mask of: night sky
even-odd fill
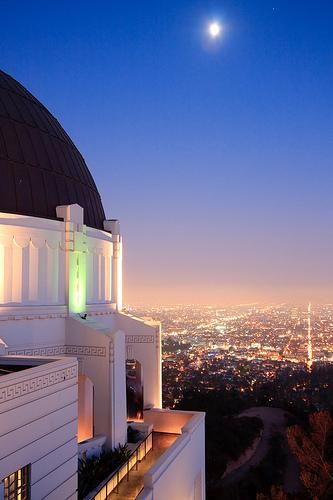
[[[198,1],[194,0],[70,1],[45,2],[22,0],[2,0],[1,6],[0,67],[17,79],[44,103],[63,125],[84,156],[99,188],[108,218],[120,218],[124,236],[125,303],[232,303],[260,301],[333,301],[333,2],[317,0],[254,0]],[[207,37],[207,23],[218,19],[224,29],[221,38],[214,42]]]

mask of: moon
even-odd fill
[[[218,22],[214,21],[215,22],[211,22],[208,27],[208,33],[211,38],[217,38],[220,36],[222,29],[221,25]]]

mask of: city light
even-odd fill
[[[333,366],[333,306],[318,306],[314,307],[310,305],[302,307],[285,305],[267,306],[253,305],[222,308],[191,306],[180,306],[172,308],[154,307],[136,311],[138,315],[150,316],[162,321],[163,340],[163,358],[164,404],[168,407],[173,407],[182,397],[185,392],[194,388],[204,391],[216,391],[222,386],[228,390],[235,389],[243,393],[252,393],[262,384],[269,382],[276,385],[291,403],[297,401],[307,405],[317,395],[326,382],[319,379],[310,388],[306,381],[313,371],[323,366]],[[288,377],[291,385],[280,386],[279,376]]]

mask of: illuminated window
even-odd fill
[[[6,478],[4,480],[4,500],[30,500],[30,466],[28,465],[11,474]]]

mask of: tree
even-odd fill
[[[327,449],[327,445],[331,438],[333,430],[333,421],[328,411],[315,413],[310,415],[309,420],[309,427],[305,429],[299,425],[295,425],[289,428],[287,434],[289,447],[291,451],[297,458],[300,466],[300,478],[313,500],[321,499],[325,494],[333,481],[333,462],[328,458]]]
[[[277,486],[272,486],[271,491],[269,497],[264,494],[259,493],[256,497],[256,500],[286,500],[288,499],[288,495],[284,492],[282,488]]]

